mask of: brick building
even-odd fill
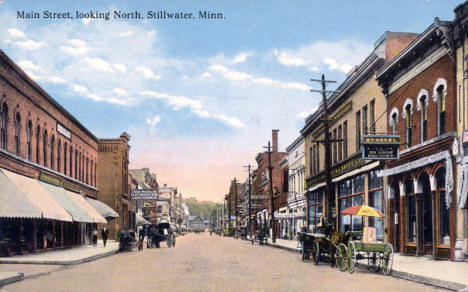
[[[236,226],[238,225],[240,221],[240,216],[239,218],[241,207],[242,185],[240,182],[235,179],[234,178],[231,182],[229,189],[229,193],[224,197],[227,201],[227,206],[228,218],[230,226]]]
[[[418,34],[386,32],[376,42],[373,50],[362,63],[352,69],[345,80],[328,99],[329,137],[337,142],[330,143],[330,160],[331,184],[330,193],[326,195],[325,168],[325,146],[317,141],[324,141],[324,127],[322,121],[322,107],[306,119],[306,126],[300,131],[305,140],[305,161],[307,213],[308,229],[315,229],[324,222],[328,215],[332,218],[336,228],[342,232],[349,231],[362,231],[364,226],[375,227],[378,240],[384,240],[384,225],[382,220],[368,220],[358,216],[349,217],[340,213],[345,209],[352,206],[366,204],[383,211],[383,180],[376,176],[377,171],[382,169],[382,165],[377,161],[372,162],[362,159],[361,145],[363,135],[373,135],[386,132],[387,124],[385,119],[380,118],[386,109],[386,100],[375,78],[375,72],[391,60],[401,50],[415,38]],[[331,214],[327,214],[326,203],[330,203]]]
[[[272,170],[272,184],[273,188],[272,190],[274,198],[274,207],[272,211],[270,196],[270,180],[268,167],[269,165],[268,157],[269,155],[267,151],[259,153],[255,158],[257,162],[257,170],[255,174],[256,187],[255,192],[256,196],[264,199],[265,205],[262,211],[257,213],[257,224],[267,224],[271,230],[274,222],[270,222],[272,217],[272,212],[278,211],[279,207],[279,201],[278,199],[282,193],[281,185],[283,174],[279,163],[287,156],[287,152],[278,152],[278,134],[279,130],[272,130],[272,150],[270,155]],[[276,234],[278,234],[279,228],[278,222],[275,219],[274,223]]]
[[[149,168],[144,167],[140,169],[130,169],[129,172],[134,180],[136,181],[137,185],[136,189],[150,190],[154,190],[159,192],[159,185],[157,181],[156,174],[151,172]],[[149,222],[156,223],[157,211],[156,200],[136,200],[132,199],[132,204],[136,207],[136,211],[143,216],[145,220]]]
[[[436,17],[434,22],[397,56],[377,73],[377,78],[387,98],[388,133],[397,133],[401,135],[400,159],[386,162],[387,169],[381,173],[388,177],[388,216],[387,227],[389,231],[388,239],[400,253],[415,255],[429,255],[435,258],[454,258],[454,250],[456,234],[456,187],[454,183],[456,179],[455,157],[452,150],[459,143],[455,142],[456,132],[456,68],[452,55],[451,23],[439,21]]]
[[[109,221],[108,226],[109,234],[109,238],[115,239],[117,232],[122,229],[130,230],[134,230],[135,214],[135,208],[132,206],[130,196],[128,164],[129,164],[129,152],[130,148],[129,144],[130,136],[124,132],[119,138],[111,139],[98,139],[98,161],[101,167],[98,170],[98,177],[99,175],[98,186],[99,190],[98,199],[113,208],[120,216],[116,219]]]
[[[50,96],[0,49],[0,170],[2,209],[0,213],[0,253],[20,253],[58,247],[70,246],[89,242],[89,235],[94,223],[106,223],[105,219],[86,201],[85,197],[96,199],[98,193],[97,184],[97,138],[74,117]]]

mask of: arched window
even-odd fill
[[[79,151],[75,150],[75,161],[74,174],[74,178],[77,179],[78,179],[78,174],[77,170],[78,164],[78,152]]]
[[[405,108],[405,142],[407,146],[407,147],[411,147],[412,143],[412,120],[411,109],[411,105],[407,105]]]
[[[50,167],[51,169],[55,169],[55,137],[53,134],[51,137],[51,144],[50,161]]]
[[[90,184],[93,185],[93,160],[91,160],[90,163]]]
[[[95,161],[94,174],[94,186],[98,185],[97,184],[96,176],[97,170],[97,164]]]
[[[15,153],[18,157],[20,154],[20,143],[21,125],[21,117],[19,112],[16,113],[15,122]]]
[[[47,130],[44,130],[43,139],[43,164],[46,168],[47,166],[47,145],[48,135]]]
[[[71,145],[70,147],[69,164],[69,176],[72,177],[73,177],[73,148]]]
[[[64,174],[67,175],[67,166],[68,168],[67,161],[67,153],[68,149],[67,145],[68,146],[66,142],[64,142],[64,154],[63,152],[64,156],[63,158],[64,162],[63,160],[64,168],[63,166],[64,172]]]
[[[5,102],[2,107],[2,115],[1,134],[1,148],[6,150],[7,146],[7,138],[8,120],[8,107]]]
[[[57,146],[57,171],[60,172],[61,170],[61,140],[59,139]]]
[[[89,184],[89,171],[88,173],[89,167],[89,158],[86,158],[86,184]]]
[[[36,131],[36,163],[39,164],[40,164],[40,135],[41,129],[39,125],[38,124]]]
[[[79,155],[78,174],[78,178],[81,182],[82,178],[82,172],[81,174],[82,166],[82,156],[80,151]]]
[[[427,96],[423,96],[420,98],[421,104],[421,143],[427,140]]]
[[[29,120],[27,126],[26,131],[27,129],[27,159],[31,161],[32,157],[32,124],[31,120]]]
[[[398,117],[397,113],[394,113],[392,116],[392,133],[396,134],[398,130]]]
[[[437,93],[438,105],[437,109],[438,129],[438,135],[441,135],[445,133],[445,123],[446,119],[445,115],[446,105],[446,97],[444,93],[444,86],[440,85],[437,89]]]

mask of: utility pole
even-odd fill
[[[271,212],[272,232],[272,242],[276,244],[275,218],[274,220],[274,204],[273,189],[273,185],[272,180],[273,182],[272,174],[272,170],[273,168],[271,164],[271,148],[270,141],[268,141],[268,146],[266,147],[262,147],[267,149],[268,156],[268,160],[269,180],[269,190],[270,194]]]
[[[236,229],[238,225],[238,204],[237,187],[237,181],[235,177],[234,179],[234,197],[235,201],[234,206],[235,206],[235,210],[234,214],[236,218],[235,221]]]
[[[248,211],[249,217],[248,224],[249,232],[251,239],[252,244],[254,244],[254,241],[252,231],[251,219],[252,215],[251,212],[252,212],[251,205],[251,174],[250,169],[251,171],[251,166],[250,164],[247,166],[243,166],[246,167],[248,170],[248,187],[249,205],[249,213]]]
[[[324,127],[324,140],[316,140],[311,142],[323,143],[325,150],[325,160],[324,158],[325,166],[325,179],[326,183],[325,194],[325,211],[326,215],[325,220],[327,224],[333,223],[332,204],[333,199],[335,195],[332,188],[331,168],[330,142],[341,142],[341,139],[335,139],[331,140],[329,134],[329,124],[327,104],[327,93],[336,93],[336,91],[325,90],[328,83],[336,83],[336,81],[329,80],[325,80],[323,73],[321,79],[310,79],[313,81],[321,83],[322,89],[320,90],[315,90],[311,89],[311,92],[318,92],[322,94],[322,119]]]

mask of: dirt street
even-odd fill
[[[177,238],[176,248],[168,248],[164,243],[160,249],[147,249],[119,254],[66,269],[60,269],[46,275],[5,286],[1,291],[158,291],[360,291],[443,291],[432,287],[404,280],[372,273],[359,268],[352,274],[341,272],[325,263],[315,266],[312,262],[303,263],[299,254],[264,246],[252,245],[250,242],[206,234],[191,234]]]

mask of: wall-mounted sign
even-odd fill
[[[69,139],[71,139],[71,132],[66,128],[64,126],[57,122],[57,124],[56,128],[57,132],[64,136],[65,137]]]
[[[156,190],[145,190],[137,189],[135,190],[131,190],[131,199],[134,200],[157,200],[158,198],[158,194]]]
[[[63,186],[63,183],[61,179],[51,175],[41,172],[39,176],[39,180],[47,183],[61,187]]]
[[[363,135],[362,152],[362,159],[367,160],[395,160],[399,159],[400,136],[396,135]]]

